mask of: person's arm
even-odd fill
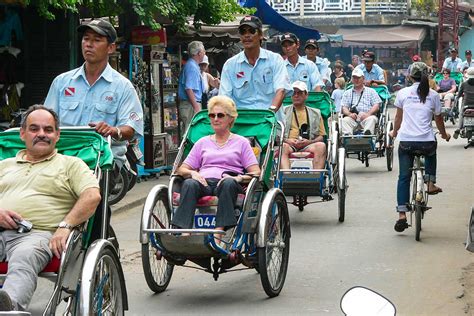
[[[324,83],[321,78],[321,75],[315,63],[309,61],[308,66],[310,80],[313,90],[318,92],[321,91],[324,86]]]
[[[451,88],[446,92],[449,93],[455,93],[456,89],[456,84],[454,80],[453,81],[453,85],[452,83]]]
[[[435,115],[434,119],[437,127],[441,135],[441,137],[447,141],[449,141],[451,137],[452,136],[448,133],[446,131],[444,123],[444,119],[443,119],[442,115]]]
[[[375,103],[377,104],[374,104],[367,114],[368,116],[375,115],[376,115],[379,110],[380,107],[379,103]]]
[[[393,130],[390,132],[392,137],[395,138],[396,138],[398,134],[398,130],[400,129],[403,117],[403,109],[399,108],[396,109],[396,114],[395,114]]]
[[[84,190],[81,194],[71,210],[64,218],[65,222],[73,227],[77,226],[83,223],[93,215],[101,199],[100,190],[101,189],[93,187]],[[54,255],[59,259],[61,253],[65,248],[67,240],[71,230],[67,228],[58,228],[52,237],[49,243],[49,246]]]
[[[225,62],[225,63],[222,70],[220,83],[219,90],[219,95],[227,96],[231,98],[232,98],[232,86],[231,71],[230,69],[232,68],[229,62],[231,60],[229,60]]]
[[[192,106],[195,112],[197,112],[201,109],[195,97],[194,92],[192,89],[185,89],[185,92],[188,98],[188,102],[191,103]]]
[[[285,89],[283,88],[276,90],[274,98],[272,100],[272,104],[268,106],[274,106],[277,108],[273,111],[277,112],[280,108],[285,97]]]

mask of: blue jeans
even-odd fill
[[[397,186],[397,212],[404,212],[408,211],[407,207],[410,197],[410,183],[412,174],[412,170],[410,170],[413,166],[415,153],[420,153],[424,155],[424,162],[425,172],[424,181],[436,183],[436,176],[437,158],[436,153],[437,145],[437,141],[423,142],[414,142],[400,141],[398,152],[399,162],[399,176]]]

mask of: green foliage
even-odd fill
[[[230,21],[234,19],[236,14],[248,14],[255,11],[240,7],[236,0],[132,0],[130,1],[112,0],[25,0],[25,5],[30,5],[36,7],[40,15],[49,20],[54,20],[55,16],[51,10],[56,9],[77,13],[80,7],[87,7],[93,17],[112,16],[120,14],[127,10],[127,6],[130,4],[135,12],[143,23],[155,29],[161,27],[154,18],[158,14],[167,17],[182,31],[186,30],[186,25],[188,17],[194,17],[194,23],[197,27],[202,24],[209,24],[214,25],[224,21]]]
[[[421,17],[425,17],[430,16],[434,13],[438,11],[438,0],[412,0],[411,7],[416,10],[417,14],[417,16]]]

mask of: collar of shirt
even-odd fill
[[[50,160],[56,156],[58,152],[57,153],[57,149],[55,149],[51,155],[41,160],[32,162],[33,161],[30,161],[25,158],[26,156],[26,149],[23,149],[18,152],[16,156],[16,162],[19,163],[27,163],[34,164]]]
[[[239,63],[243,63],[245,62],[249,64],[248,60],[245,54],[245,51],[242,51],[240,55],[238,55],[237,62]],[[260,48],[259,55],[257,59],[257,63],[259,59],[267,59],[268,57],[268,52],[264,49]],[[255,66],[257,64],[256,62]]]
[[[113,81],[113,70],[111,66],[107,63],[107,65],[105,69],[103,71],[100,76],[97,80],[101,79],[99,78],[104,78],[106,81],[111,82]],[[76,79],[80,76],[82,76],[85,81],[87,82],[87,80],[85,72],[85,62],[81,67],[77,69],[76,73],[72,76],[72,79]]]
[[[300,56],[298,54],[298,59],[296,64],[294,67],[293,64],[289,61],[288,57],[285,61],[285,64],[288,65],[289,65],[295,68],[300,64],[305,64],[304,59]]]

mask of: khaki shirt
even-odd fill
[[[66,156],[55,152],[49,157],[41,161],[32,163],[24,159],[25,151],[21,150],[14,158],[6,159],[0,162],[0,208],[17,212],[25,219],[33,223],[33,229],[55,231],[58,225],[69,212],[83,191],[89,188],[98,188],[99,184],[93,173],[83,161],[76,157]]]

